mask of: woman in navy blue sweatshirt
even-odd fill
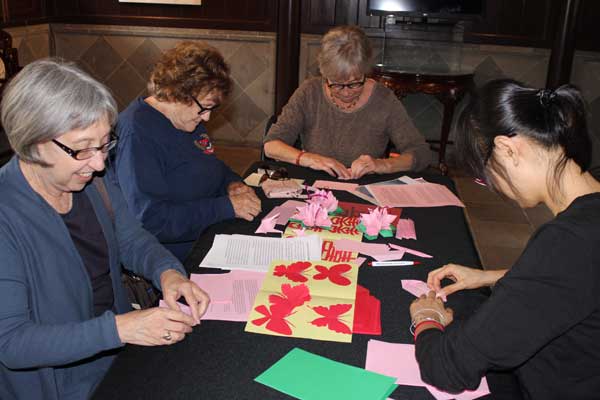
[[[460,119],[458,147],[468,168],[491,187],[525,208],[544,203],[556,217],[538,229],[532,236],[522,254],[509,271],[484,271],[451,264],[429,273],[428,282],[433,291],[417,300],[410,307],[416,343],[416,355],[424,381],[447,391],[456,392],[477,387],[483,375],[492,370],[513,371],[518,378],[524,397],[528,399],[597,399],[600,393],[600,231],[600,183],[587,171],[591,158],[584,103],[578,90],[568,85],[552,90],[528,88],[512,80],[491,81],[480,90]],[[491,297],[468,319],[453,322],[453,313],[438,299],[459,290],[487,286],[494,286]],[[440,280],[447,277],[455,283],[441,288]]]
[[[237,217],[251,221],[261,210],[260,201],[252,189],[241,182],[239,176],[213,154],[214,150],[203,123],[209,119],[213,110],[217,108],[230,91],[231,83],[229,68],[220,53],[214,48],[204,43],[184,42],[166,52],[156,65],[151,75],[149,86],[150,97],[137,98],[119,116],[117,126],[119,141],[115,165],[110,170],[116,177],[131,210],[149,231],[155,235],[163,245],[182,261],[201,232],[211,224]]]

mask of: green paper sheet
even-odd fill
[[[311,353],[298,348],[295,348],[254,380],[258,382],[294,397],[305,400],[318,399],[339,400],[381,400],[387,398],[396,387],[396,378],[375,373],[356,367],[334,361]]]

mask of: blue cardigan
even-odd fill
[[[0,185],[2,192],[0,199],[0,326],[0,399],[81,399],[89,397],[109,367],[117,348],[122,346],[115,324],[115,313],[123,313],[131,310],[121,279],[120,263],[135,272],[152,280],[155,286],[160,288],[160,274],[167,269],[175,269],[185,274],[181,264],[150,235],[130,213],[117,187],[106,182],[115,216],[114,225],[95,186],[90,184],[84,189],[92,204],[107,241],[114,294],[114,311],[107,311],[99,317],[93,316],[93,300],[91,284],[84,265],[59,214],[39,195],[32,189],[21,172],[17,157],[0,169]]]
[[[119,138],[116,160],[109,168],[112,177],[116,179],[131,210],[147,230],[156,236],[163,245],[182,261],[202,231],[213,224],[236,216],[227,194],[227,187],[231,182],[240,180],[239,176],[213,154],[199,147],[202,138],[208,139],[204,126],[200,123],[194,132],[186,132],[176,129],[164,115],[149,105],[140,97],[135,100],[118,116],[117,131]]]

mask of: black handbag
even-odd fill
[[[134,309],[145,309],[157,306],[159,299],[159,293],[149,281],[121,267],[121,280],[126,291],[129,301]],[[101,177],[94,177],[94,183],[111,218],[114,225],[114,212],[104,183]]]

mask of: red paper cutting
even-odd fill
[[[352,304],[336,304],[329,307],[321,306],[317,306],[312,308],[314,311],[323,316],[312,321],[311,324],[320,327],[327,326],[328,329],[339,333],[350,334],[352,333],[350,327],[341,321],[340,317],[352,308]]]
[[[265,328],[274,332],[284,335],[292,335],[292,330],[290,324],[285,318],[291,314],[292,309],[285,306],[285,304],[272,304],[268,309],[265,305],[261,305],[255,308],[257,312],[265,316],[251,321],[254,325],[260,326],[267,322]]]
[[[281,305],[285,307],[289,308],[290,312],[296,307],[300,306],[311,299],[309,288],[304,284],[297,285],[292,287],[290,284],[282,284],[281,289],[281,294],[274,294],[269,296],[269,302],[273,305]]]
[[[381,335],[380,301],[378,299],[370,294],[369,290],[357,284],[357,291],[355,303],[353,326],[352,332],[355,334],[360,334]]]
[[[337,264],[329,268],[320,265],[316,265],[315,268],[319,273],[313,276],[313,279],[317,280],[321,280],[328,279],[333,283],[340,286],[347,286],[351,284],[351,280],[346,277],[342,274],[351,270],[351,266],[348,264]]]
[[[310,262],[295,262],[288,266],[284,265],[279,265],[275,266],[273,275],[278,277],[285,276],[289,280],[296,282],[305,282],[309,279],[302,274],[312,265]]]

